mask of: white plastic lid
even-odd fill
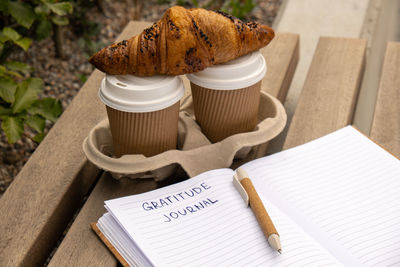
[[[168,107],[174,104],[181,99],[184,94],[184,88],[182,80],[177,76],[162,76],[140,77],[132,75],[106,75],[102,81],[100,86],[99,93],[100,98],[105,105],[118,110],[128,112],[148,112],[160,110]]]
[[[252,85],[260,81],[264,76],[266,74],[267,68],[265,60],[262,54],[258,51],[257,51],[225,63],[216,65],[209,67],[202,71],[187,75],[187,78],[193,83],[199,86],[212,89],[226,90],[230,90],[244,88]]]

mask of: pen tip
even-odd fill
[[[282,250],[280,249],[276,250],[281,254],[282,254]]]

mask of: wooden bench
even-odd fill
[[[111,198],[143,192],[162,186],[150,180],[134,180],[124,179],[117,181],[87,162],[81,148],[81,144],[91,128],[106,116],[104,105],[98,100],[97,91],[103,74],[95,70],[79,93],[19,174],[0,200],[0,266],[33,265],[43,264],[49,258],[49,266],[116,266],[117,262],[89,228],[89,223],[97,220],[104,212],[103,201]],[[321,38],[317,48],[284,144],[284,149],[306,142],[351,123],[364,66],[366,42],[362,40],[337,38]],[[371,134],[374,139],[398,156],[400,155],[400,139],[399,100],[400,77],[395,77],[400,71],[400,44],[390,43],[387,48]],[[276,39],[262,51],[267,60],[268,72],[263,81],[263,89],[284,101],[299,58],[299,36],[287,33],[278,33]],[[130,22],[117,40],[137,34],[151,24],[144,22]],[[188,89],[187,79],[185,84]]]

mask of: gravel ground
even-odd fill
[[[82,38],[76,32],[76,27],[69,26],[64,28],[65,36],[64,48],[67,58],[63,60],[56,58],[53,41],[49,38],[41,41],[34,42],[27,53],[21,52],[12,55],[12,59],[25,62],[33,66],[35,70],[31,75],[43,79],[45,88],[42,96],[50,96],[59,99],[65,109],[93,70],[93,68],[87,61],[90,52],[82,46]],[[142,1],[141,11],[137,12],[130,0],[122,1],[115,1],[103,0],[101,8],[93,8],[87,11],[88,20],[98,23],[101,27],[100,33],[90,37],[100,48],[113,42],[129,20],[133,19],[151,21],[158,21],[166,9],[178,2],[173,0],[156,0]],[[35,135],[27,128],[25,133],[21,140],[12,145],[8,144],[3,132],[1,130],[0,143],[0,197],[38,146],[30,138]],[[248,16],[248,20],[254,20],[267,25],[272,25],[282,0],[255,0],[256,6]],[[199,7],[212,3],[217,3],[222,1],[209,1],[200,0]],[[179,1],[184,3],[186,7],[191,7],[192,1]],[[48,123],[46,130],[50,129],[52,125]]]

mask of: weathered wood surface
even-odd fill
[[[299,35],[290,33],[277,33],[275,38],[271,42],[270,44],[261,50],[262,53],[266,59],[267,67],[267,73],[262,82],[262,89],[273,96],[279,99],[282,103],[284,102],[298,62],[299,60]]]
[[[321,37],[318,44],[307,76],[291,123],[284,144],[283,149],[285,149],[299,145],[317,138],[341,128],[351,123],[365,63],[365,57],[366,41],[359,39],[339,38]]]
[[[89,224],[96,221],[105,211],[103,204],[105,200],[147,191],[160,186],[150,180],[143,181],[139,184],[137,181],[125,180],[121,181],[121,184],[111,178],[108,174],[104,174],[96,186],[56,252],[49,265],[52,266],[65,266],[72,262],[78,266],[115,266],[117,263],[114,257],[109,253],[107,249],[90,229]],[[278,33],[276,38],[271,45],[262,51],[267,60],[268,68],[267,74],[263,82],[263,89],[276,96],[280,96],[284,98],[288,89],[291,80],[298,60],[298,49],[299,37],[295,34]],[[138,29],[143,25],[133,25]]]
[[[94,71],[80,91],[29,160],[0,200],[0,266],[35,266],[44,262],[54,247],[77,208],[81,205],[82,200],[97,178],[98,170],[86,162],[86,158],[81,148],[83,140],[88,134],[91,128],[106,116],[105,110],[96,93],[103,75],[100,71]],[[133,27],[127,27],[118,39],[131,35]],[[149,24],[142,23],[142,27]]]
[[[371,128],[370,137],[379,144],[388,150],[400,159],[400,42],[389,42],[386,48],[380,83],[377,98],[373,120]]]
[[[50,262],[49,266],[68,266],[72,264],[75,266],[115,266],[117,262],[114,257],[101,242],[96,235],[90,228],[90,222],[96,222],[106,211],[103,204],[105,200],[119,197],[127,195],[131,195],[156,189],[158,185],[154,181],[149,179],[137,180],[123,179],[118,181],[111,177],[108,173],[104,173],[87,201],[58,249]]]

